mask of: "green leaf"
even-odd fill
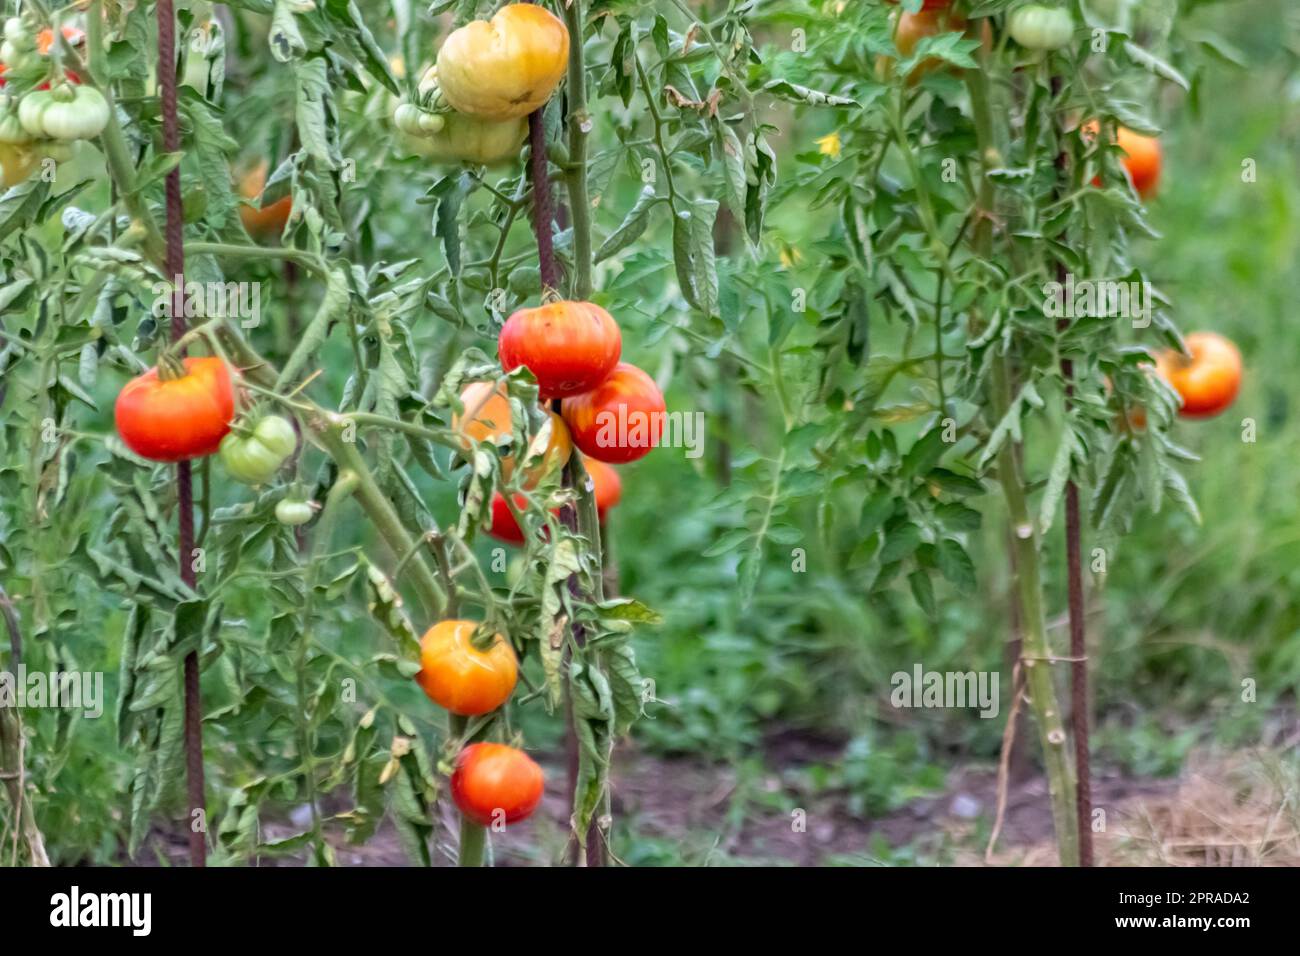
[[[594,261],[598,263],[616,254],[636,241],[644,232],[648,224],[650,212],[657,203],[661,201],[657,196],[653,185],[645,185],[620,225],[607,237],[594,254]]]
[[[973,561],[961,543],[951,538],[943,538],[938,543],[936,550],[936,563],[943,577],[965,592],[974,591],[977,585],[977,577]]]

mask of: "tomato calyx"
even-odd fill
[[[164,382],[175,381],[186,377],[189,373],[184,364],[181,357],[170,350],[165,350],[159,354],[157,363],[158,375],[159,380]]]
[[[498,643],[497,637],[501,633],[501,629],[491,621],[483,621],[470,637],[469,642],[478,652],[487,653]]]

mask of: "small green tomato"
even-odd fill
[[[1021,46],[1031,50],[1043,51],[1059,49],[1069,44],[1074,34],[1075,26],[1074,20],[1069,10],[1063,7],[1050,7],[1037,4],[1032,4],[1015,9],[1009,16],[1007,23],[1008,34]]]
[[[285,498],[277,503],[275,510],[275,516],[280,523],[289,526],[298,526],[309,522],[313,516],[314,510],[309,502]]]
[[[220,455],[223,465],[232,478],[249,485],[260,485],[271,480],[296,448],[297,439],[292,424],[282,417],[271,415],[257,421],[249,435],[232,431],[223,438],[220,447]]]

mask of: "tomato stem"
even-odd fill
[[[564,17],[570,38],[567,93],[568,157],[564,166],[574,246],[573,253],[574,271],[570,287],[570,298],[585,302],[592,295],[592,268],[591,221],[587,177],[587,143],[592,121],[587,106],[586,83],[583,36],[584,5],[581,0],[570,0],[564,10]]]
[[[1039,735],[1048,778],[1053,820],[1062,865],[1078,865],[1078,835],[1075,811],[1075,777],[1065,751],[1066,738],[1053,677],[1043,606],[1040,560],[1034,522],[1029,515],[1025,487],[1015,443],[1007,440],[997,454],[997,470],[1012,527],[1012,546],[1017,573],[1015,584],[1019,598],[1023,665],[1029,700]],[[974,254],[987,259],[992,252],[993,222],[989,215],[994,205],[993,180],[987,175],[991,159],[997,155],[986,69],[967,70],[965,76],[970,93],[980,164],[978,208],[981,213],[972,237]],[[989,392],[989,421],[1000,422],[1009,411],[1013,394],[1009,358],[994,347]],[[980,316],[972,312],[972,335],[984,328]]]

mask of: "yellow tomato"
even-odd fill
[[[437,65],[439,85],[447,102],[459,112],[496,121],[522,118],[545,104],[566,72],[570,39],[564,23],[542,6],[526,2],[506,5],[489,21],[472,21],[449,35],[439,51]]]
[[[21,146],[0,143],[0,181],[6,189],[26,180],[39,165],[40,157],[34,150]]]

